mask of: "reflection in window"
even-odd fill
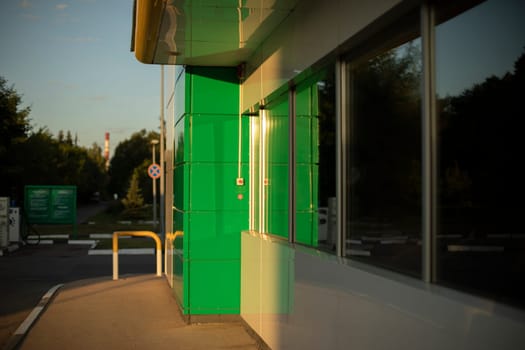
[[[261,179],[263,188],[264,201],[266,208],[264,215],[265,225],[266,232],[285,238],[288,238],[288,212],[289,184],[288,177],[289,121],[288,115],[289,113],[288,94],[284,94],[268,104],[264,113],[261,132],[265,134],[261,139],[262,145],[260,146],[265,148],[264,157],[260,159],[265,163],[264,168],[265,173]]]
[[[335,80],[334,65],[298,86],[295,100],[296,120],[296,177],[296,242],[310,245],[326,251],[335,252],[336,240],[336,166]]]
[[[438,136],[439,147],[438,170],[437,281],[441,283],[488,295],[502,300],[525,305],[525,228],[523,221],[525,191],[523,153],[525,149],[523,95],[525,87],[525,2],[491,0],[448,20],[442,19],[450,9],[442,9],[436,16],[441,23],[436,28],[436,52]]]
[[[349,70],[350,83],[348,87],[350,108],[348,162],[346,185],[348,191],[347,220],[347,231],[345,255],[413,275],[421,275],[421,152],[421,109],[420,86],[422,62],[419,38],[364,61],[351,64]]]
[[[250,119],[250,137],[249,162],[250,172],[249,170],[250,199],[249,220],[250,230],[264,232],[264,224],[262,221],[261,214],[264,206],[261,200],[262,185],[260,180],[261,176],[260,158],[261,146],[261,117],[252,116]],[[262,115],[262,111],[259,111],[259,115]]]

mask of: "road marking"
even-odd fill
[[[47,245],[51,245],[55,243],[54,242],[53,240],[40,240],[28,239],[27,242],[29,244]]]
[[[156,253],[155,252],[154,248],[125,248],[123,249],[119,249],[119,255],[153,255]],[[92,249],[88,251],[88,255],[112,255],[113,252],[112,249]]]
[[[92,245],[96,243],[96,241],[94,240],[70,240],[69,239],[68,244],[87,245]]]
[[[67,234],[51,234],[47,235],[28,235],[27,239],[35,239],[35,240],[40,238],[41,239],[69,239],[69,235]]]
[[[89,235],[90,238],[95,239],[110,239],[112,238],[112,234],[110,233],[93,233]]]

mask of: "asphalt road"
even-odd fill
[[[88,255],[89,246],[84,246],[61,244],[53,245],[25,246],[10,254],[0,257],[0,349],[49,289],[56,285],[91,278],[112,276],[112,256],[92,256]],[[119,275],[155,273],[156,269],[154,255],[124,255],[119,257]]]
[[[103,202],[93,203],[89,204],[80,206],[77,209],[77,223],[79,224],[86,223],[88,219],[89,218],[94,215],[108,208],[111,203],[112,202],[105,201],[101,201]]]

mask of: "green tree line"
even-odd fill
[[[159,140],[159,133],[143,129],[132,134],[129,139],[124,140],[117,145],[113,156],[110,161],[108,191],[112,194],[116,194],[121,198],[125,196],[131,185],[131,181],[134,173],[137,173],[136,178],[140,190],[146,203],[152,203],[152,179],[147,175],[147,170],[152,161],[152,151],[151,140]],[[159,163],[159,156],[158,147],[156,147],[156,162]]]
[[[146,203],[151,202],[152,198],[151,180],[147,174],[147,168],[151,162],[151,140],[159,137],[158,133],[142,130],[133,134],[130,138],[118,144],[108,169],[106,169],[101,147],[95,142],[89,147],[78,146],[77,135],[73,138],[70,131],[60,131],[56,137],[45,127],[36,128],[32,125],[30,117],[31,107],[22,107],[22,97],[6,79],[0,76],[0,196],[9,196],[18,203],[23,201],[24,187],[28,185],[77,185],[78,202],[88,202],[97,191],[103,198],[111,198],[115,193],[122,199],[128,191],[133,174],[136,173],[135,179]]]

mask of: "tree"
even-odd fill
[[[109,192],[116,193],[122,196],[125,192],[135,168],[141,166],[147,160],[151,164],[151,140],[159,138],[159,134],[153,131],[147,132],[144,129],[131,135],[130,139],[125,140],[118,144],[115,150],[114,156],[112,157],[109,169]],[[139,182],[143,183],[143,178],[147,177],[147,173],[139,174]],[[148,195],[145,201],[149,201]]]
[[[130,209],[141,208],[144,204],[144,200],[142,196],[140,187],[139,186],[139,175],[138,171],[134,171],[132,176],[128,190],[126,196],[122,201],[122,203],[126,209]]]
[[[46,128],[42,128],[32,134],[13,151],[19,176],[13,180],[19,190],[18,197],[22,198],[24,185],[77,185],[77,194],[79,202],[87,202],[95,192],[104,193],[107,185],[107,172],[105,171],[101,148],[95,144],[89,149],[58,141]]]
[[[104,171],[105,167],[106,160],[103,156],[103,148],[96,143],[93,143],[91,147],[87,149],[87,154],[90,159],[94,162],[101,171]]]
[[[439,99],[438,104],[439,109],[440,173],[445,180],[440,183],[440,200],[447,205],[458,208],[475,207],[503,208],[508,207],[522,207],[522,199],[525,194],[525,187],[523,181],[525,170],[520,157],[521,152],[525,147],[525,143],[522,133],[525,126],[523,115],[523,92],[525,88],[525,53],[515,61],[513,72],[509,72],[501,77],[492,76],[466,89],[456,96],[449,96]]]
[[[64,141],[64,134],[63,130],[59,130],[58,134],[57,139],[59,143],[63,143]]]
[[[6,79],[0,76],[0,179],[0,195],[9,196],[16,198],[19,191],[17,187],[18,179],[24,170],[19,165],[17,161],[19,153],[19,147],[26,139],[31,129],[29,117],[30,107],[21,108],[22,98],[16,91],[13,86],[8,86]]]
[[[26,138],[28,133],[31,129],[29,117],[30,110],[29,106],[20,110],[20,105],[22,101],[21,95],[17,93],[13,86],[8,87],[7,82],[4,78],[0,76],[0,148],[0,152],[5,152],[7,147],[18,140]]]
[[[137,171],[139,175],[139,185],[142,191],[143,196],[146,203],[152,203],[153,197],[152,184],[152,180],[147,173],[148,169],[152,162],[151,157],[150,156],[134,169],[134,171]]]
[[[68,130],[66,135],[66,139],[65,142],[70,145],[73,145],[73,141],[72,136],[70,131]]]
[[[103,192],[107,184],[107,174],[104,167],[101,148],[95,145],[90,150],[76,145],[76,136],[74,143],[70,131],[64,136],[64,131],[60,130],[56,140],[46,127],[34,131],[31,126],[29,117],[30,107],[20,108],[22,101],[21,97],[12,86],[8,86],[6,80],[0,76],[0,195],[10,197],[18,201],[23,200],[23,193],[25,185],[77,185],[78,201],[87,201],[94,192]]]
[[[360,215],[382,217],[388,216],[395,217],[410,215],[415,215],[419,212],[421,183],[420,179],[421,139],[421,131],[420,127],[421,113],[420,85],[421,79],[421,56],[418,42],[413,42],[383,53],[357,65],[352,71],[353,97],[351,107],[350,135],[352,171],[356,172],[357,183],[353,188],[354,203],[359,201],[359,205],[354,205],[352,210],[359,209]]]
[[[32,133],[25,142],[18,147],[17,152],[15,156],[17,160],[17,164],[20,168],[20,176],[17,180],[18,187],[21,195],[23,194],[23,185],[52,185],[61,183],[61,175],[57,166],[59,155],[59,147],[57,142],[53,139],[53,135],[45,128],[42,128]]]
[[[90,196],[95,192],[103,193],[103,197],[106,197],[107,191],[108,179],[108,175],[105,166],[105,160],[103,156],[103,150],[97,143],[93,143],[91,148],[86,149],[86,155],[85,172],[84,170],[85,178],[85,182],[90,184]]]

